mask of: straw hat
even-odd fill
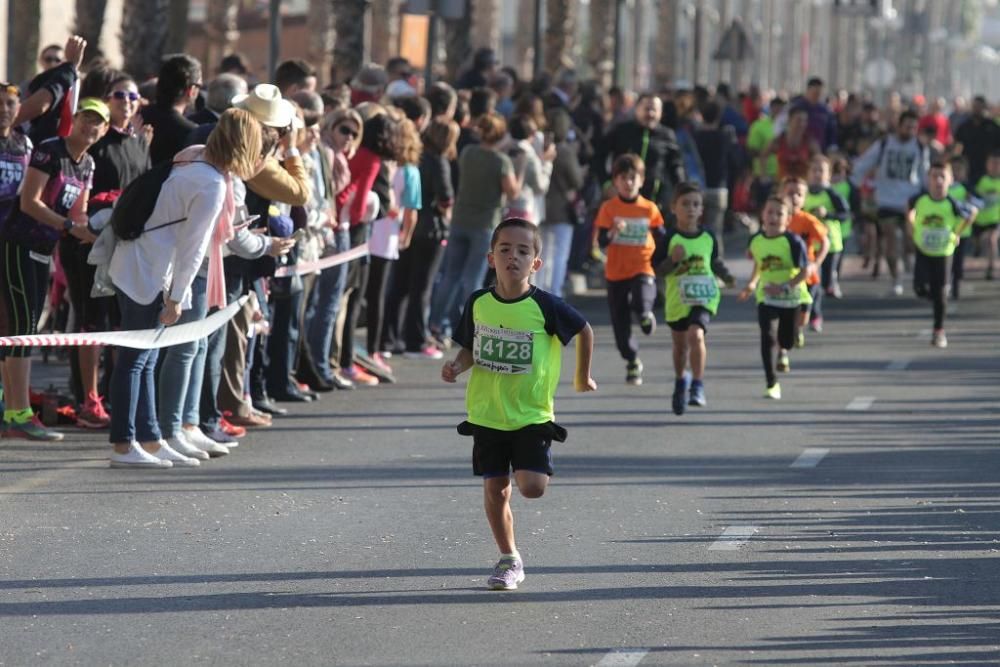
[[[249,94],[236,95],[232,99],[233,106],[248,111],[262,123],[268,126],[279,128],[285,128],[292,124],[296,116],[293,105],[288,101],[282,98],[280,91],[276,86],[269,84],[257,84]]]

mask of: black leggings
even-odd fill
[[[342,302],[345,309],[345,317],[340,350],[340,368],[349,369],[353,365],[354,349],[354,336],[362,304],[365,298],[369,276],[370,262],[371,258],[366,256],[350,263],[348,272],[345,295],[346,299]],[[369,225],[366,223],[350,228],[350,245],[352,249],[368,241]]]
[[[370,260],[370,264],[367,287],[365,291],[367,326],[367,350],[370,355],[381,351],[382,335],[385,319],[385,310],[387,286],[395,260],[372,256]]]
[[[4,299],[7,310],[7,333],[12,336],[33,335],[37,333],[37,325],[43,309],[48,288],[49,263],[36,260],[32,257],[49,258],[29,251],[27,247],[8,241],[0,241],[0,289],[4,289]],[[28,357],[31,353],[32,347],[0,347],[0,359],[11,357]]]
[[[607,295],[616,345],[623,359],[631,363],[638,357],[638,343],[632,332],[632,314],[639,316],[652,310],[656,294],[656,282],[653,276],[639,275],[629,279],[618,281],[607,281]]]
[[[387,298],[386,330],[383,336],[384,341],[391,345],[404,347],[407,352],[419,352],[429,340],[428,316],[434,277],[437,273],[444,251],[441,241],[435,238],[414,238],[408,248],[402,251],[394,269],[391,289]]]
[[[966,249],[970,244],[970,238],[966,237],[959,240],[952,258],[951,283],[951,297],[957,300],[960,295],[960,282],[964,277],[964,258]]]
[[[951,257],[937,257],[927,256],[917,250],[915,256],[913,284],[916,295],[931,300],[933,305],[934,329],[942,329],[946,312],[949,281],[951,274]]]
[[[758,304],[758,322],[760,330],[761,356],[769,388],[777,382],[775,370],[774,349],[776,342],[781,349],[787,350],[791,348],[795,342],[798,308],[780,308],[763,304]],[[777,338],[775,338],[775,323],[777,323]]]

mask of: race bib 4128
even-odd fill
[[[506,374],[528,374],[532,371],[533,348],[533,332],[486,326],[476,324],[473,348],[473,357],[477,366],[494,372]]]

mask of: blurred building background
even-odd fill
[[[34,73],[39,48],[77,31],[89,39],[91,50],[143,77],[153,72],[162,54],[184,50],[204,60],[209,76],[224,53],[244,52],[260,78],[266,78],[272,40],[280,42],[280,58],[303,57],[318,65],[325,83],[350,77],[365,60],[381,61],[403,52],[418,67],[424,67],[430,33],[436,34],[432,63],[436,75],[450,77],[466,63],[475,47],[495,48],[503,61],[530,78],[537,65],[549,71],[571,65],[585,75],[637,89],[696,83],[712,85],[722,82],[783,90],[800,90],[809,76],[821,76],[833,88],[948,96],[994,91],[1000,83],[1000,11],[995,0],[427,0],[420,2],[381,0],[0,0],[1,67],[9,80],[22,81]],[[280,16],[280,30],[270,31],[271,16]]]

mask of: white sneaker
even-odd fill
[[[182,429],[173,436],[167,439],[167,442],[172,449],[185,456],[199,460],[207,460],[210,458],[208,453],[194,446],[186,439]]]
[[[943,329],[933,332],[932,338],[931,345],[937,348],[947,348],[948,344],[947,338]]]
[[[195,467],[200,466],[200,460],[185,456],[172,449],[166,440],[159,440],[159,449],[151,454],[162,460],[170,461],[174,466],[185,467]]]
[[[171,461],[167,460],[163,460],[143,450],[139,444],[135,441],[131,442],[127,453],[121,454],[113,450],[110,460],[110,467],[115,468],[169,468],[173,465]]]
[[[219,457],[227,455],[230,451],[228,447],[220,444],[209,438],[201,432],[200,428],[191,429],[182,429],[183,438],[191,445],[207,453],[213,457]]]
[[[902,284],[896,283],[893,287],[893,294],[896,296],[902,296],[904,291],[903,288]]]

